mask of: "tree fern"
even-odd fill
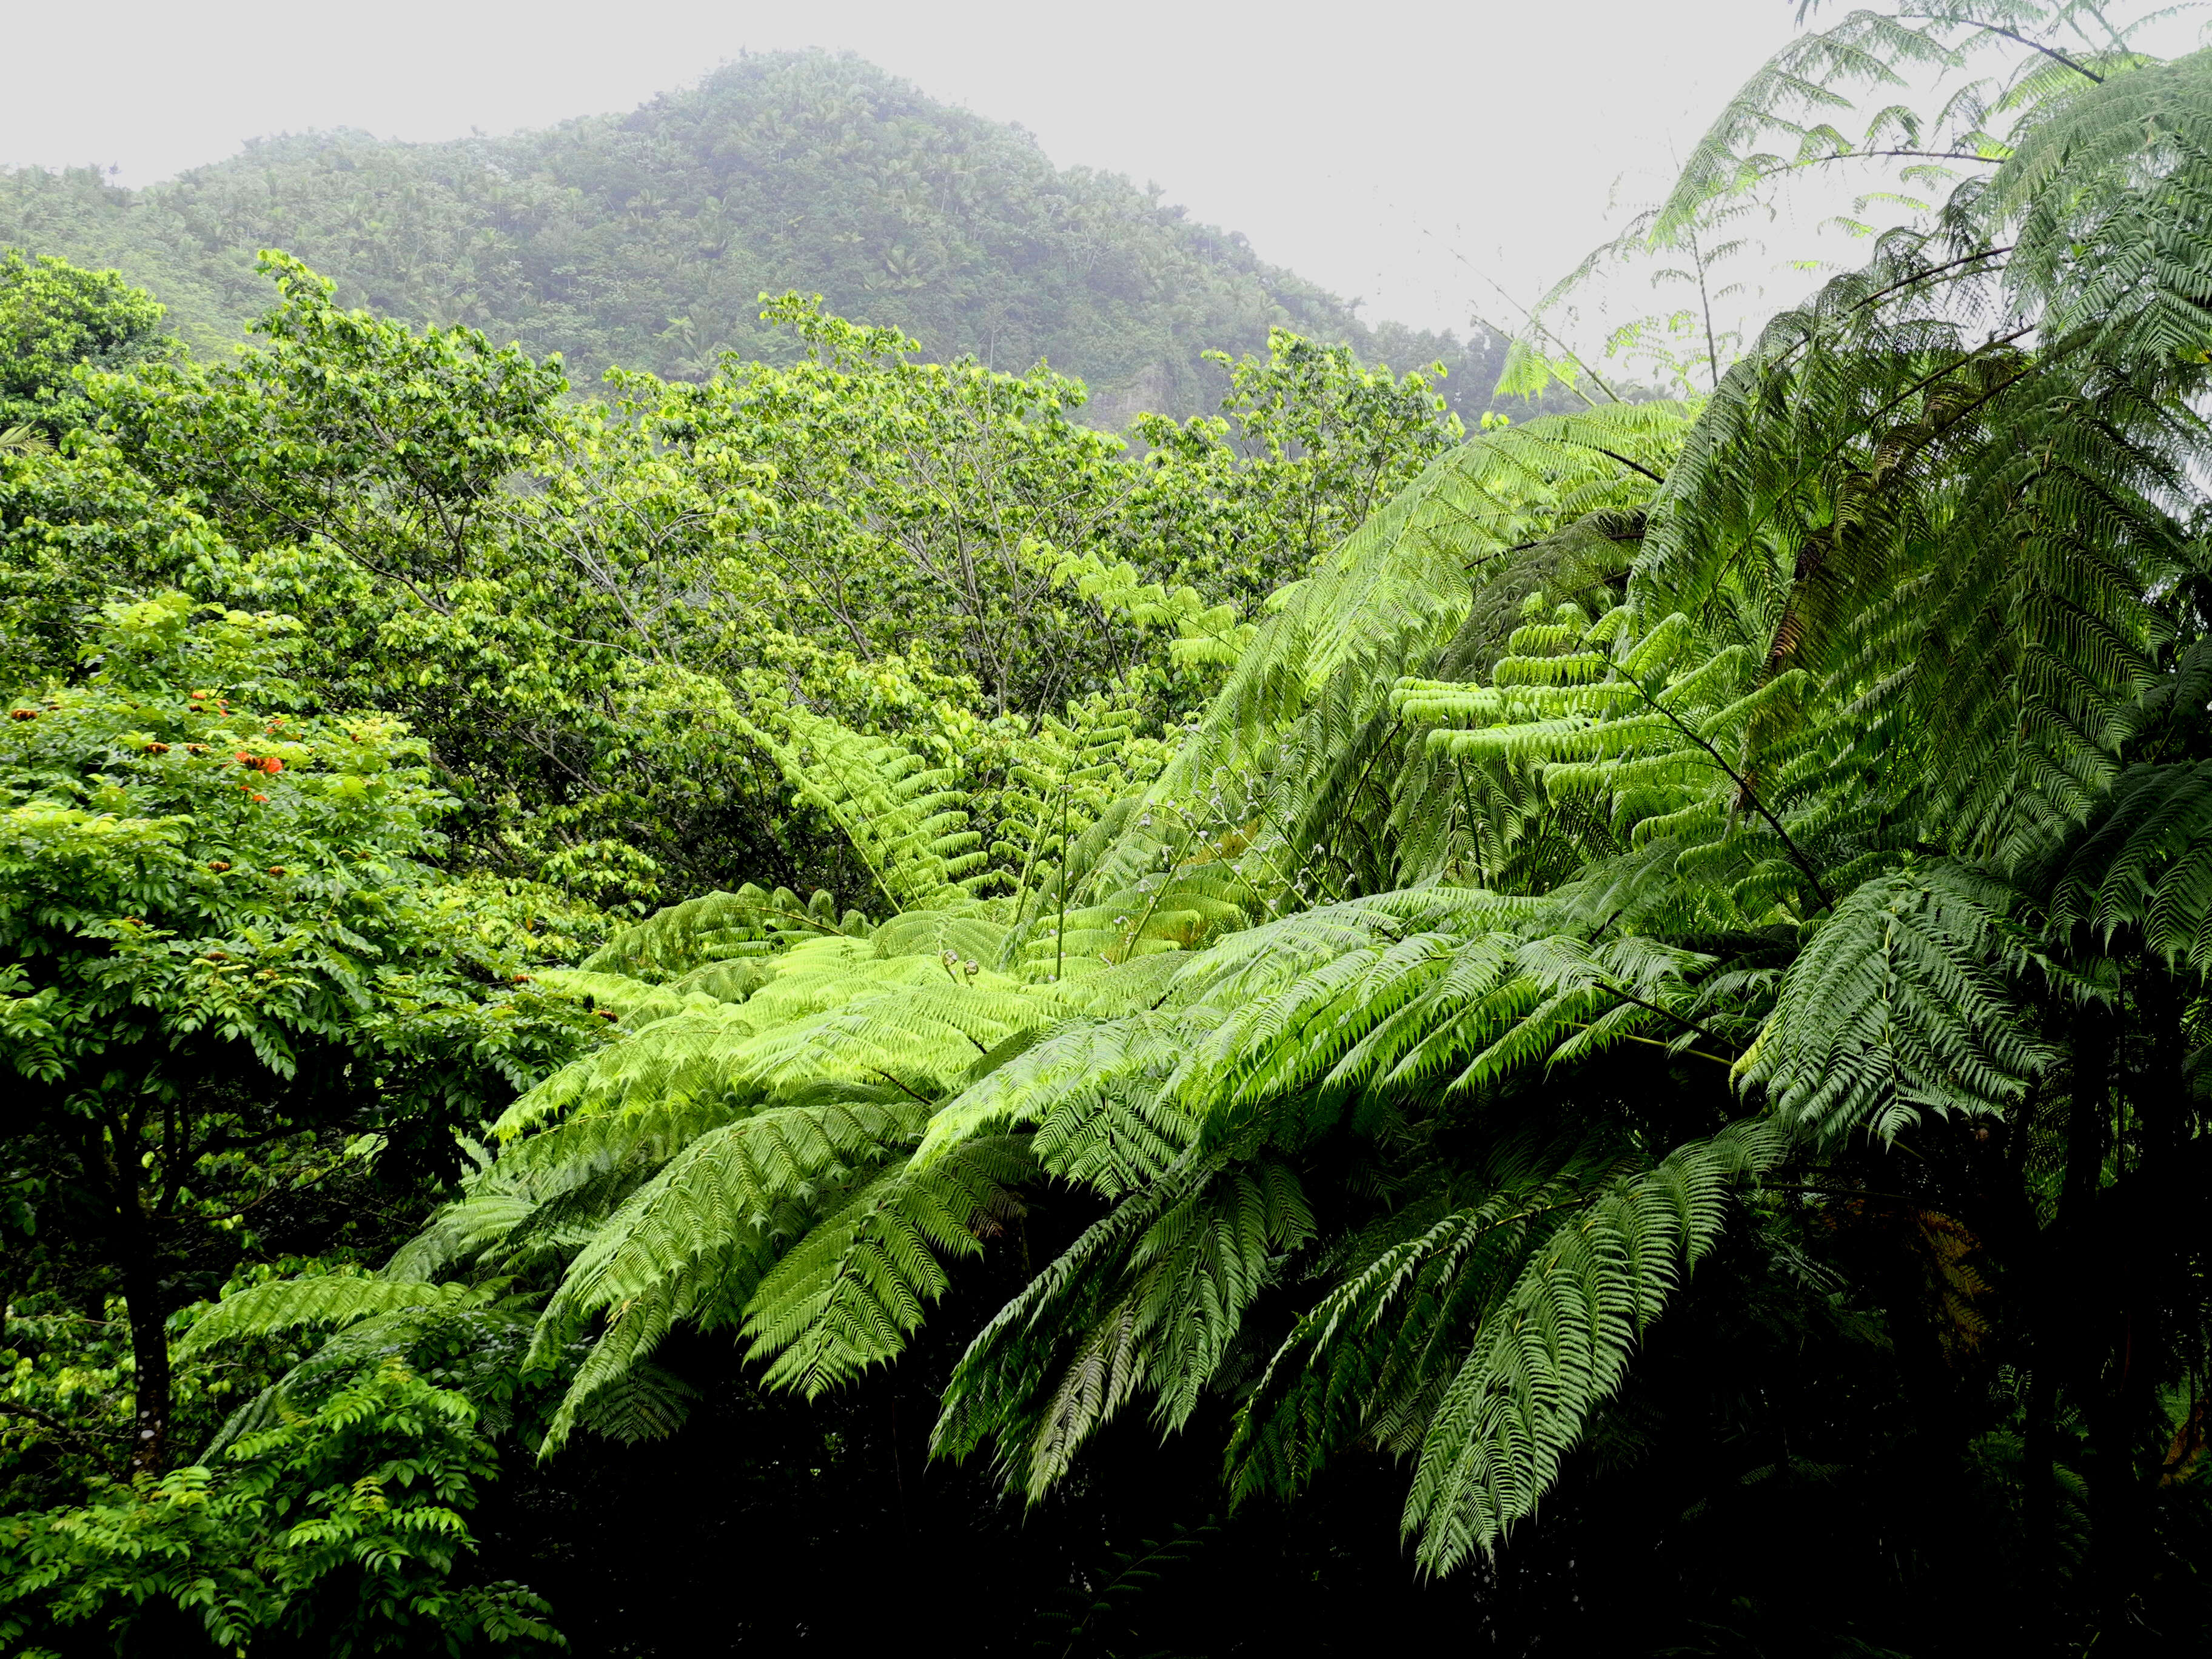
[[[1385,816],[1403,757],[1394,746],[1354,761],[1329,808],[1317,813],[1313,786],[1330,775],[1339,756],[1389,718],[1388,693],[1399,677],[1430,665],[1460,643],[1482,585],[1508,579],[1516,560],[1546,555],[1547,538],[1592,517],[1611,523],[1649,498],[1679,445],[1686,421],[1680,405],[1649,404],[1540,419],[1484,434],[1438,459],[1301,582],[1285,591],[1205,718],[1098,864],[1119,884],[1158,860],[1164,842],[1200,832],[1246,843],[1234,854],[1246,878],[1290,896],[1302,878],[1327,890],[1332,843],[1354,830],[1365,809]],[[1346,799],[1344,786],[1356,797],[1370,780],[1377,787],[1374,803]]]

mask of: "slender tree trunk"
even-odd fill
[[[172,1376],[166,1329],[167,1307],[157,1263],[143,1249],[125,1267],[124,1283],[133,1353],[136,1405],[134,1432],[130,1463],[132,1473],[161,1474],[166,1471],[172,1390]]]
[[[106,1188],[107,1217],[106,1253],[108,1261],[118,1269],[131,1340],[134,1375],[135,1418],[129,1464],[131,1474],[161,1474],[166,1468],[173,1379],[166,1334],[167,1298],[163,1291],[152,1200],[141,1183],[146,1161],[139,1115],[135,1112],[86,1124],[80,1154],[87,1175],[97,1174]]]

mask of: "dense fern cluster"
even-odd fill
[[[1357,1448],[1405,1460],[1405,1529],[1436,1571],[1495,1550],[1560,1477],[1697,1266],[1730,1236],[1778,1259],[1874,1202],[1901,1206],[1960,1353],[2000,1357],[2021,1416],[2017,1487],[2027,1558],[2056,1564],[2068,1457],[2086,1460],[2097,1537],[2141,1540],[2184,1455],[2208,1355],[2199,1034],[2212,930],[2203,487],[2212,334],[2212,53],[2160,64],[2114,47],[2079,59],[2052,46],[1982,113],[2012,135],[1929,218],[1768,326],[1705,401],[1615,404],[1486,430],[1446,454],[1273,605],[1161,770],[1118,769],[1113,720],[1046,727],[987,805],[884,740],[801,716],[772,743],[789,787],[837,823],[882,895],[880,921],[747,888],[664,910],[552,983],[610,1016],[611,1040],[516,1103],[460,1196],[379,1279],[270,1287],[224,1305],[194,1340],[315,1322],[535,1313],[523,1374],[554,1400],[544,1447],[581,1427],[635,1434],[673,1419],[651,1355],[678,1324],[732,1332],[772,1385],[816,1395],[896,1356],[965,1258],[1023,1224],[1025,1194],[1080,1192],[1093,1219],[975,1335],[945,1392],[938,1451],[992,1454],[1010,1486],[1036,1498],[1133,1401],[1172,1432],[1213,1392],[1235,1406],[1227,1479],[1238,1496],[1293,1492]],[[1953,52],[1960,28],[2053,40],[2089,9],[2004,6],[1840,26],[1752,84],[1691,166],[1683,215],[1764,177],[1750,137],[1800,116],[1808,66]],[[2162,1218],[2131,1279],[2094,1293],[2067,1253],[2116,1251],[2116,1215],[2154,1199]],[[2000,1255],[2011,1322],[2001,1345],[1981,1312],[1975,1251]],[[2131,1582],[2107,1541],[2081,1570],[2100,1585]]]

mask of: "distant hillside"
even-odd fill
[[[1183,413],[1209,404],[1218,380],[1200,353],[1260,348],[1272,323],[1354,345],[1363,357],[1404,368],[1442,356],[1455,371],[1444,388],[1468,416],[1487,406],[1501,349],[1497,343],[1361,323],[1337,297],[1256,258],[1241,235],[1198,224],[1121,176],[1053,167],[1028,133],[929,100],[909,84],[853,57],[806,53],[750,57],[623,117],[589,118],[514,137],[404,145],[347,131],[257,141],[237,156],[139,191],[112,188],[93,171],[0,173],[0,243],[122,271],[167,303],[179,331],[201,350],[235,338],[268,297],[252,265],[258,247],[283,246],[337,281],[347,301],[420,322],[465,322],[541,353],[560,351],[580,384],[616,363],[684,378],[704,375],[723,347],[771,360],[790,349],[755,319],[761,290],[819,290],[840,313],[907,329],[933,356],[969,353],[1007,368],[1044,358],[1092,385],[1094,413],[1115,420],[1141,406]]]

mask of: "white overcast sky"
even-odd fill
[[[119,182],[141,185],[231,154],[250,136],[346,125],[410,141],[503,132],[635,106],[745,51],[810,46],[851,50],[913,81],[927,94],[1030,129],[1057,164],[1086,165],[1157,182],[1195,217],[1246,233],[1261,256],[1366,303],[1364,315],[1437,326],[1464,325],[1471,309],[1501,313],[1477,270],[1531,296],[1606,235],[1613,194],[1648,200],[1734,88],[1793,32],[1796,0],[1370,0],[1354,5],[1144,0],[1085,6],[981,0],[375,0],[341,6],[249,0],[80,0],[73,5],[4,0],[0,163],[120,166]]]

